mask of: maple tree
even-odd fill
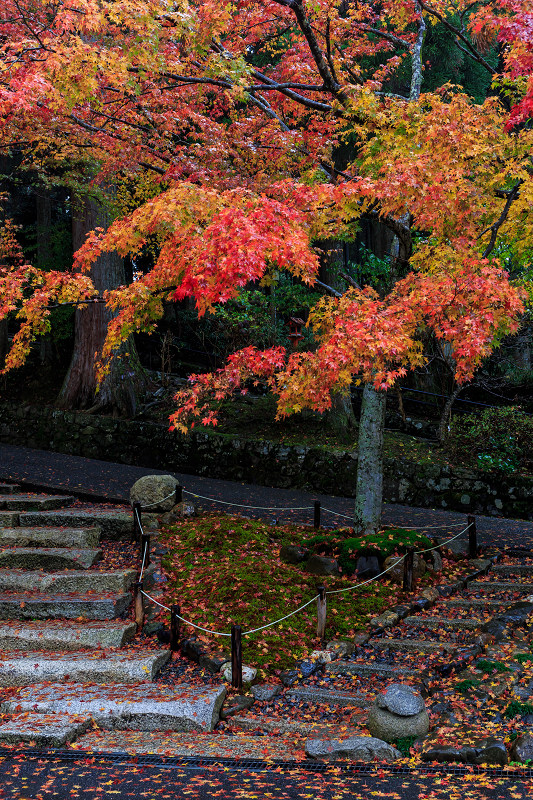
[[[523,302],[498,261],[496,245],[504,237],[519,254],[531,246],[531,134],[527,124],[532,102],[530,26],[533,12],[530,0],[493,0],[473,4],[464,0],[385,0],[379,3],[315,0],[247,0],[226,4],[153,0],[86,0],[75,4],[6,0],[0,13],[2,145],[17,148],[43,169],[89,159],[97,182],[132,180],[149,172],[160,182],[157,192],[129,214],[88,236],[69,273],[15,268],[0,281],[0,316],[16,310],[21,324],[6,362],[8,370],[25,360],[34,337],[45,328],[51,302],[84,303],[98,294],[89,276],[94,260],[111,251],[137,258],[150,239],[159,244],[153,269],[130,284],[104,294],[114,314],[99,356],[100,378],[110,369],[112,355],[134,330],[153,330],[166,301],[194,297],[200,314],[237,295],[239,289],[282,268],[309,286],[317,280],[319,256],[312,243],[325,238],[354,239],[359,219],[377,220],[394,234],[388,294],[350,282],[346,293],[333,288],[310,315],[318,346],[315,352],[288,353],[278,347],[262,352],[249,347],[232,356],[224,369],[208,376],[193,376],[190,390],[179,394],[171,425],[186,431],[189,417],[214,424],[217,414],[208,406],[255,380],[266,381],[279,398],[280,416],[308,407],[321,411],[330,407],[333,395],[347,391],[354,378],[365,384],[359,451],[356,526],[369,531],[379,524],[384,397],[387,389],[423,360],[422,333],[429,330],[450,346],[458,381],[466,381],[502,336],[515,330]],[[424,38],[428,26],[439,23],[453,34],[458,48],[491,75],[500,94],[476,104],[458,87],[447,85],[423,94]],[[499,75],[484,55],[488,44],[497,44],[502,58]],[[400,69],[409,76],[401,92],[390,88]]]

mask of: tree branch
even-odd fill
[[[422,9],[439,20],[446,28],[457,36],[464,44],[469,52],[467,53],[482,65],[492,75],[494,72],[494,68],[486,61],[475,47],[470,42],[460,29],[453,25],[440,13],[427,4],[424,0],[419,0],[419,4]]]
[[[490,240],[483,253],[483,258],[487,258],[491,253],[495,247],[499,230],[507,218],[512,205],[519,195],[519,189],[523,182],[521,178],[512,189],[508,191],[505,204],[499,219],[485,230],[478,236],[478,239],[482,238],[486,233],[491,232]]]

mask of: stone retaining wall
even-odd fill
[[[357,453],[321,448],[283,445],[266,441],[237,438],[212,432],[193,432],[186,436],[168,431],[167,426],[150,422],[131,421],[58,410],[50,407],[20,406],[0,401],[0,442],[159,469],[285,488],[298,488],[319,493],[352,496],[354,492],[357,461]],[[533,519],[533,477],[505,477],[429,464],[420,464],[401,459],[385,459],[385,501],[421,507],[431,507],[483,514]]]

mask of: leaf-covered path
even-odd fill
[[[22,447],[0,444],[0,479],[26,484],[51,490],[58,489],[105,500],[129,502],[129,491],[134,482],[143,475],[167,471],[97,460]],[[348,524],[353,511],[353,499],[349,498],[321,495],[295,490],[274,488],[183,474],[173,473],[188,492],[224,502],[220,503],[192,498],[201,508],[208,510],[227,510],[284,522],[311,523],[313,516],[313,500],[320,500],[323,509],[331,509],[336,515],[323,510],[323,525]],[[481,545],[514,546],[533,548],[533,522],[478,516],[477,521],[478,538]],[[464,521],[466,515],[456,512],[410,507],[397,504],[385,504],[383,522],[403,526],[429,527],[451,525]],[[264,507],[289,509],[306,507],[305,511],[264,511]],[[239,508],[237,504],[262,507],[257,509]]]

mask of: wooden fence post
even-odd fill
[[[412,592],[414,583],[413,574],[415,547],[408,547],[404,560],[403,590],[407,592]]]
[[[232,687],[241,690],[242,688],[242,643],[241,639],[242,633],[241,625],[233,624],[231,628],[232,674]]]
[[[318,596],[317,601],[317,636],[320,640],[324,640],[325,636],[325,632],[327,609],[326,588],[323,584],[317,587]]]
[[[135,621],[137,628],[137,632],[141,631],[144,626],[145,611],[144,606],[143,585],[142,581],[136,581],[133,588]]]

